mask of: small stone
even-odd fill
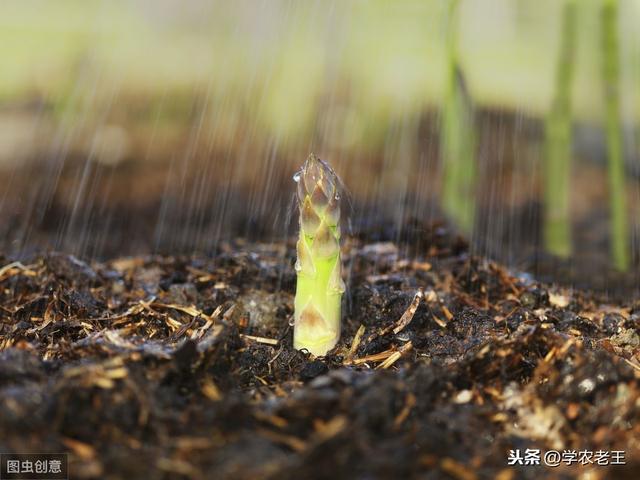
[[[581,394],[585,395],[589,394],[593,391],[595,387],[595,383],[593,379],[588,378],[583,380],[578,384],[578,389]]]
[[[456,396],[454,401],[458,404],[462,404],[469,403],[472,399],[473,395],[471,391],[469,390],[461,390]]]

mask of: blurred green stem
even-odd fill
[[[545,125],[545,134],[546,148],[543,168],[544,200],[544,244],[547,251],[562,258],[571,255],[570,185],[572,150],[571,88],[574,73],[576,26],[576,0],[566,0],[563,13],[561,39],[555,77],[555,95]]]
[[[617,21],[618,11],[618,0],[604,0],[601,13],[601,19],[602,39],[601,43],[602,53],[602,72],[605,100],[605,125],[607,140],[609,190],[610,199],[611,231],[611,252],[615,268],[621,271],[626,271],[629,266],[629,253],[625,179],[620,114],[619,69],[619,53]]]
[[[465,89],[458,56],[457,33],[457,22],[458,0],[450,0],[448,9],[447,36],[446,96],[442,114],[441,143],[443,151],[443,206],[445,211],[465,233],[470,233],[473,227],[475,212],[475,191],[476,169],[474,154],[475,148],[475,135],[473,123],[473,114],[469,97]]]

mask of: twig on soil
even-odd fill
[[[441,308],[447,319],[447,321],[443,320],[433,312],[431,308],[433,320],[442,328],[446,328],[447,324],[453,317],[453,316],[446,306],[442,302],[434,290],[429,290],[424,296],[424,300],[427,305],[429,305],[433,303],[437,303]]]
[[[98,332],[106,341],[115,346],[121,348],[125,350],[135,350],[139,347],[137,345],[123,338],[118,330],[103,330],[102,332]],[[84,338],[90,338],[88,336]]]
[[[623,360],[638,372],[640,372],[640,365],[639,365],[632,361],[625,358],[623,358]]]
[[[307,441],[298,438],[294,436],[266,429],[258,429],[259,433],[270,440],[287,446],[297,452],[302,452],[316,445],[334,437],[343,431],[346,427],[348,423],[346,417],[341,414],[327,421],[320,419],[316,419],[313,421],[315,432]],[[282,417],[255,412],[253,414],[258,420],[266,422],[277,428],[285,428],[288,424],[287,420]]]
[[[278,345],[278,340],[265,337],[262,337],[245,334],[240,334],[241,337],[258,343],[275,346]]]
[[[403,259],[405,260],[400,260],[396,262],[393,266],[393,270],[396,271],[404,269],[418,270],[423,271],[432,271],[432,264],[428,262],[424,261],[423,262],[417,261],[410,262],[409,260]]]
[[[191,337],[192,340],[197,340],[201,339],[214,324],[216,320],[222,312],[222,305],[219,305],[210,317],[202,327],[194,331]]]
[[[416,397],[413,393],[409,392],[406,397],[405,404],[399,414],[395,417],[394,422],[394,428],[397,430],[408,417],[412,409],[415,405],[417,401]]]
[[[156,302],[151,302],[146,305],[148,306],[163,309],[171,309],[179,311],[185,313],[190,316],[195,318],[199,317],[207,320],[214,321],[213,317],[211,317],[199,310],[194,306],[184,306],[176,304],[167,304]]]
[[[145,306],[140,303],[135,304],[126,311],[124,313],[112,316],[106,317],[91,318],[91,321],[98,322],[104,322],[120,320],[125,319],[129,317],[137,314],[141,312],[145,309]]]
[[[401,331],[412,321],[416,311],[424,295],[423,289],[419,289],[415,295],[410,305],[393,328],[393,333],[397,334]]]
[[[442,328],[446,328],[447,324],[448,323],[444,321],[437,316],[433,314],[433,318],[436,323]]]
[[[420,302],[424,296],[424,291],[421,289],[419,289],[414,296],[413,300],[409,306],[405,311],[398,321],[382,329],[376,336],[378,337],[386,335],[390,332],[396,334],[403,330],[412,320],[418,307]]]
[[[135,304],[128,309],[124,313],[112,316],[106,317],[90,318],[91,321],[99,322],[103,322],[121,320],[138,314],[146,310],[147,310],[153,314],[160,315],[151,308],[151,304],[155,301],[155,297],[152,297],[149,301],[140,300]]]
[[[362,340],[365,330],[365,326],[361,324],[353,339],[352,343],[347,356],[343,364],[348,364],[352,363],[353,359]]]
[[[412,342],[409,341],[398,350],[389,356],[386,360],[376,367],[378,369],[387,369],[392,366],[395,362],[401,358],[403,354],[409,351],[413,348]]]
[[[325,422],[320,418],[313,420],[315,432],[314,438],[318,443],[334,437],[345,429],[348,423],[347,418],[343,415],[338,415]]]
[[[352,362],[355,365],[360,365],[364,364],[368,362],[380,362],[385,360],[398,351],[394,346],[393,348],[387,350],[382,352],[377,353],[354,359]]]
[[[176,332],[169,338],[174,341],[175,341],[179,339],[185,335],[188,331],[194,327],[198,318],[199,317],[193,317],[190,322],[184,324],[180,326]]]
[[[441,307],[442,310],[447,320],[447,322],[451,321],[454,317],[453,315],[446,305],[442,304]]]
[[[282,345],[275,355],[267,362],[269,373],[270,375],[272,372],[272,366],[275,361],[280,355],[284,349],[284,345]]]
[[[215,383],[210,378],[206,378],[203,382],[201,389],[202,394],[210,400],[214,401],[218,401],[222,399],[222,395],[219,389]]]
[[[552,347],[544,358],[543,361],[548,364],[551,363],[557,352],[557,348],[556,347]]]
[[[287,427],[289,423],[286,419],[282,417],[277,415],[269,414],[263,412],[259,410],[257,410],[252,413],[254,417],[258,420],[269,424],[277,428],[282,429]]]
[[[226,321],[228,321],[232,316],[235,311],[236,307],[236,304],[234,304],[228,308],[223,315],[223,319]]]
[[[67,437],[63,437],[62,442],[66,447],[73,451],[75,455],[84,460],[90,460],[96,458],[96,452],[94,447],[88,444],[72,438]]]
[[[24,274],[28,276],[36,276],[37,272],[32,269],[33,265],[26,266],[19,262],[13,262],[0,268],[0,281],[2,281],[9,277],[14,275],[20,273]]]
[[[64,381],[71,379],[77,379],[86,387],[95,386],[107,390],[112,389],[115,385],[115,380],[125,379],[128,375],[128,369],[124,365],[124,360],[120,357],[116,357],[100,364],[84,365],[68,368],[64,373]]]
[[[211,273],[191,266],[186,266],[186,270],[193,275],[196,276],[195,281],[203,283],[215,280],[216,276],[212,275]]]

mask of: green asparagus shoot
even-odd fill
[[[300,229],[297,244],[297,260],[295,268],[297,273],[297,282],[294,318],[294,349],[304,349],[317,356],[322,356],[335,346],[340,336],[341,310],[341,298],[345,289],[341,274],[340,237],[340,197],[338,177],[328,164],[311,153],[301,169],[294,177],[297,183],[297,196],[300,215]]]
[[[607,158],[611,219],[611,251],[615,268],[621,271],[627,271],[630,263],[626,195],[626,186],[621,119],[620,118],[621,105],[620,88],[620,50],[618,38],[618,0],[604,0],[601,13],[602,38],[601,42],[602,54],[602,76],[605,89],[605,118],[608,160]]]
[[[475,211],[475,185],[477,169],[475,156],[476,142],[473,107],[470,95],[465,86],[458,45],[458,30],[459,0],[450,0],[448,4],[447,39],[446,89],[442,114],[441,140],[443,163],[443,182],[442,201],[444,210],[464,233],[471,234],[474,225]]]
[[[560,257],[568,257],[572,250],[570,215],[570,191],[571,183],[573,127],[571,105],[572,90],[575,66],[577,11],[576,0],[564,0],[560,46],[555,76],[555,91],[550,110],[545,123],[545,133],[546,149],[543,167],[544,185],[544,244],[547,251]]]

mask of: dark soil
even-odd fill
[[[293,350],[291,320],[295,285],[293,244],[225,244],[215,255],[187,257],[137,257],[90,264],[63,254],[37,255],[18,264],[0,256],[0,452],[70,452],[71,478],[121,479],[392,478],[520,479],[571,478],[591,472],[594,478],[637,478],[640,467],[640,304],[602,305],[587,294],[555,289],[512,274],[498,265],[469,256],[465,243],[435,226],[420,228],[422,257],[400,250],[392,243],[370,243],[370,238],[351,239],[343,248],[348,283],[341,343],[323,359]],[[625,450],[627,466],[507,466],[509,449]]]

